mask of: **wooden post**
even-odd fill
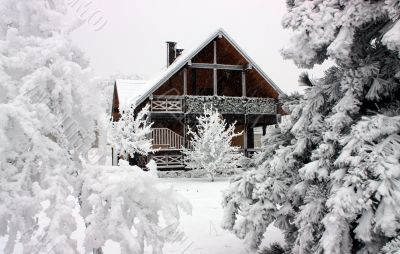
[[[213,69],[213,92],[214,96],[217,96],[218,95],[217,88],[217,69]]]
[[[197,92],[197,74],[196,69],[191,69],[191,75],[192,91],[192,95],[198,95]]]
[[[183,93],[186,97],[187,93],[187,69],[186,67],[183,71],[183,86],[184,84],[183,91],[184,89]]]
[[[247,139],[247,144],[248,148],[254,148],[254,129],[249,126],[248,125],[247,136],[248,136]]]
[[[118,166],[118,157],[119,157],[117,153],[113,147],[112,150],[112,166]]]
[[[218,95],[217,90],[217,70],[215,67],[213,70],[213,93],[216,97]],[[213,41],[214,51],[214,64],[217,64],[217,45],[216,40]]]
[[[187,125],[186,114],[184,114],[183,125],[183,145],[185,148],[189,148],[187,146],[187,139],[186,134],[187,136],[187,129],[186,131],[187,126],[185,125]]]
[[[214,54],[214,64],[217,64],[217,43],[215,39],[213,42],[214,52],[213,50]]]
[[[247,146],[247,124],[244,125],[243,140],[243,147],[245,151],[246,154]]]
[[[246,78],[245,71],[242,71],[242,96],[245,97],[246,97]]]

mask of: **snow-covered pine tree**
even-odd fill
[[[227,125],[227,123],[217,111],[212,109],[205,109],[203,115],[197,117],[197,122],[196,131],[189,129],[187,134],[192,136],[191,143],[191,149],[184,149],[185,159],[188,167],[197,170],[206,171],[212,182],[214,180],[214,176],[218,173],[233,173],[238,171],[240,159],[242,155],[238,152],[238,147],[232,146],[232,139],[243,134],[241,133],[235,133],[235,124]]]
[[[127,108],[122,111],[120,119],[117,121],[112,122],[111,128],[110,139],[114,149],[116,150],[117,154],[123,154],[126,161],[130,155],[131,159],[134,157],[135,153],[143,155],[146,155],[153,152],[152,145],[151,134],[152,130],[151,128],[152,124],[149,120],[149,109],[150,105],[148,104],[135,115],[135,110],[132,106]]]
[[[117,198],[106,190],[112,190],[119,194],[128,189],[122,175],[130,176],[125,168],[113,178],[112,170],[82,166],[82,160],[95,139],[95,121],[101,107],[98,103],[97,91],[92,85],[87,61],[80,50],[73,46],[66,31],[71,31],[65,22],[67,9],[66,2],[59,0],[42,0],[36,1],[14,0],[4,0],[0,5],[0,86],[0,238],[7,241],[6,246],[0,252],[14,253],[16,243],[21,243],[23,253],[78,253],[77,242],[70,237],[77,227],[73,212],[79,199],[86,224],[97,229],[87,232],[88,251],[101,247],[102,241],[90,241],[104,236],[103,229],[96,228],[92,220],[94,216],[86,212],[92,208],[91,213],[104,215],[101,219],[104,224],[126,229],[126,225],[132,225],[130,214],[144,212],[153,220],[147,224],[146,215],[138,226],[145,228],[149,226],[151,230],[143,230],[145,236],[139,235],[135,242],[128,233],[126,237],[114,238],[110,233],[106,236],[120,242],[123,247],[145,240],[149,243],[154,243],[154,249],[158,252],[164,240],[170,238],[160,233],[153,234],[153,229],[158,230],[161,223],[156,215],[159,208],[141,196],[137,197],[135,206],[126,200],[132,197],[121,195]],[[183,201],[172,191],[162,199],[164,209],[162,214],[176,222],[178,209]],[[139,177],[146,184],[143,196],[150,196],[157,187],[148,185],[154,183],[154,176],[147,174]],[[124,206],[116,206],[110,214],[107,206],[97,206],[101,196],[117,205],[119,201],[124,202]],[[119,211],[127,217],[120,217],[119,223],[128,223],[115,225],[115,216]],[[165,232],[172,232],[176,229],[169,226]],[[102,186],[96,186],[100,178]],[[105,182],[101,176],[108,177]],[[142,210],[138,209],[141,204]]]
[[[400,118],[400,88],[399,29],[400,1],[309,1],[292,1],[288,2],[288,12],[283,21],[284,27],[293,29],[292,44],[283,51],[283,55],[295,61],[299,66],[312,67],[330,57],[338,66],[328,70],[324,78],[310,83],[299,117],[290,130],[294,137],[290,144],[276,150],[267,167],[275,169],[273,174],[267,170],[261,172],[273,184],[284,181],[280,199],[273,201],[270,210],[266,209],[264,218],[252,228],[265,227],[265,220],[276,220],[276,224],[286,231],[287,251],[293,253],[373,253],[397,251],[400,226],[400,162]],[[248,196],[250,201],[238,203],[251,207],[271,201],[270,195],[261,188],[269,181],[255,184]],[[245,236],[254,234],[255,230],[241,227]],[[232,219],[231,228],[239,227]],[[252,220],[246,213],[243,219]],[[282,207],[276,210],[276,203]],[[293,164],[289,169],[286,164]]]
[[[80,50],[73,46],[64,30],[66,26],[64,17],[67,10],[64,1],[43,1],[4,0],[0,6],[0,96],[0,235],[8,237],[4,252],[12,253],[16,242],[22,243],[23,253],[45,253],[51,250],[55,253],[76,253],[76,241],[71,238],[71,234],[76,228],[75,218],[71,215],[76,203],[70,197],[76,195],[76,176],[81,168],[80,155],[84,154],[94,140],[95,99],[96,91],[91,89],[91,83],[89,79],[88,64]],[[49,219],[42,221],[43,217],[38,217],[39,212]]]
[[[252,252],[256,251],[263,238],[268,225],[275,220],[279,212],[287,215],[291,212],[289,208],[284,208],[278,211],[276,204],[283,204],[286,199],[286,193],[291,185],[295,182],[296,174],[295,169],[298,164],[293,153],[297,148],[292,144],[295,140],[294,135],[289,131],[299,118],[303,108],[302,97],[296,94],[281,99],[285,112],[292,114],[282,118],[282,122],[276,126],[268,126],[266,133],[262,141],[263,145],[263,151],[253,157],[255,167],[251,168],[239,175],[235,176],[231,179],[229,188],[224,193],[223,205],[224,211],[223,228],[234,232],[239,238],[244,239],[248,249]],[[279,218],[279,224],[283,226],[289,225],[285,218]]]

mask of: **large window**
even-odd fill
[[[217,73],[218,89],[217,91],[220,96],[224,95],[225,96],[235,96],[239,97],[242,96],[242,71],[232,70],[218,70]]]
[[[213,94],[213,70],[211,69],[191,69],[188,73],[188,94],[191,95],[212,96]]]

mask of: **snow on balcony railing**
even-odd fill
[[[151,112],[175,112],[198,113],[203,113],[204,107],[217,109],[220,113],[227,114],[231,113],[234,114],[277,114],[277,104],[273,98],[264,98],[242,97],[214,96],[155,96],[151,102]]]
[[[204,111],[204,107],[217,109],[221,113],[250,114],[277,114],[277,105],[274,99],[270,98],[258,98],[238,97],[216,96],[185,96],[186,113],[201,113]]]

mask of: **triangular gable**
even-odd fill
[[[253,72],[257,72],[257,74],[269,84],[276,94],[283,95],[284,93],[262,70],[246,53],[245,51],[241,49],[237,43],[221,28],[213,33],[197,47],[191,50],[185,50],[182,55],[177,58],[169,67],[156,78],[149,82],[146,86],[148,89],[146,93],[136,100],[136,106],[144,101],[159,88],[168,80],[175,74],[179,71],[190,61],[194,58],[206,47],[215,39],[218,37],[226,39],[230,46],[234,48],[240,55],[244,60],[250,64]]]

